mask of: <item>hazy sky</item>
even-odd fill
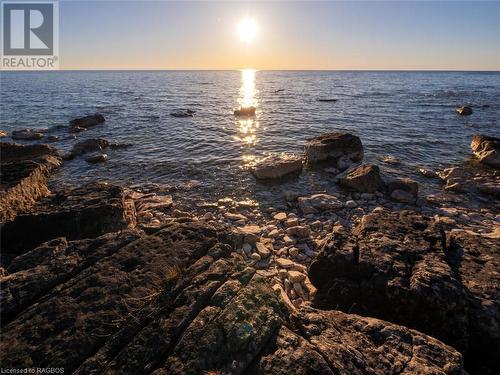
[[[320,2],[199,2],[141,1],[75,1],[63,0],[60,4],[60,62],[63,69],[235,69],[243,68],[266,69],[439,69],[462,70],[500,70],[500,1],[485,2],[481,1],[414,2],[402,1],[378,2],[343,1]],[[254,19],[257,26],[257,35],[253,42],[243,43],[238,34],[238,22],[247,17]]]

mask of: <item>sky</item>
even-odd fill
[[[302,2],[268,1],[264,2],[118,1],[84,1],[62,0],[60,4],[60,64],[62,69],[211,69],[342,70],[500,70],[500,1],[385,1],[344,1]],[[255,39],[250,42],[242,41],[238,32],[238,23],[245,18],[253,19],[257,28]]]

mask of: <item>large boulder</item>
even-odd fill
[[[133,201],[125,199],[124,189],[118,186],[102,183],[91,183],[81,187],[62,190],[48,197],[41,199],[26,212],[18,215],[12,220],[5,223],[1,229],[2,250],[7,253],[14,254],[24,252],[48,240],[58,237],[66,237],[67,239],[94,238],[108,232],[116,231],[134,226],[136,222],[135,210]]]
[[[292,154],[275,154],[267,157],[258,162],[252,167],[251,171],[254,176],[259,179],[272,179],[279,178],[292,173],[301,171],[302,169],[303,158],[301,156]]]
[[[362,161],[363,157],[363,147],[360,138],[349,133],[343,132],[333,132],[329,133],[326,133],[314,138],[308,140],[305,146],[305,156],[308,164],[312,164],[323,161],[330,161],[336,168],[343,169],[348,166],[349,163],[354,163]]]
[[[474,135],[472,139],[471,145],[472,151],[474,155],[480,162],[484,164],[495,168],[500,170],[500,138],[493,137],[484,135]]]
[[[270,285],[267,274],[247,266],[242,257],[226,242],[227,234],[223,230],[186,219],[171,222],[148,235],[130,231],[110,234],[91,240],[69,242],[62,239],[55,240],[14,259],[2,278],[1,301],[8,314],[2,314],[3,321],[0,359],[4,367],[44,367],[65,368],[65,373],[154,374],[187,375],[215,373],[222,374],[412,374],[464,374],[461,354],[435,339],[410,329],[376,319],[335,311],[328,312],[309,308],[290,310]]]
[[[397,212],[378,211],[364,216],[361,222],[350,234],[338,226],[309,269],[309,279],[318,290],[316,303],[325,308],[329,307],[384,319],[416,329],[433,336],[456,348],[464,354],[468,368],[485,373],[492,373],[500,369],[496,360],[500,346],[500,244],[498,240],[491,240],[465,233],[454,234],[446,240],[444,232],[432,219],[407,211]]]
[[[87,129],[87,128],[95,126],[106,121],[103,115],[98,113],[94,113],[96,114],[86,116],[84,117],[74,119],[69,122],[71,132],[71,128],[80,128]]]
[[[385,189],[385,184],[380,175],[380,171],[378,166],[366,164],[364,164],[347,171],[337,177],[337,182],[341,185],[350,189],[360,192],[373,193],[377,191],[381,191]]]
[[[47,186],[48,177],[52,171],[60,166],[61,160],[56,149],[46,145],[24,145],[5,143],[0,143],[1,161],[0,174],[1,178],[0,189],[0,222],[4,222],[12,219],[19,213],[25,211],[35,203],[40,198],[48,195],[50,192]]]

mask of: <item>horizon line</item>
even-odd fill
[[[157,69],[151,68],[153,69],[112,69],[105,68],[91,69],[68,69],[46,70],[17,70],[13,69],[9,70],[2,70],[2,72],[107,72],[158,72],[162,71],[166,72],[199,71],[241,71],[245,70],[264,71],[278,71],[301,72],[473,72],[496,73],[500,73],[500,68],[496,70],[476,69],[478,70],[468,69],[389,69],[257,69],[248,67],[250,68],[238,68],[216,69],[191,68],[183,69],[167,69],[161,68]]]

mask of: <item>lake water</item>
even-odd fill
[[[152,182],[172,187],[178,200],[215,199],[228,196],[240,199],[254,199],[271,204],[282,197],[282,190],[300,190],[311,192],[337,189],[331,176],[321,171],[309,171],[280,183],[258,183],[247,170],[255,160],[272,152],[301,152],[306,139],[328,131],[345,130],[360,136],[365,148],[365,161],[378,163],[387,175],[408,176],[421,182],[424,190],[438,188],[418,175],[417,167],[422,166],[434,169],[467,161],[470,156],[470,139],[475,132],[499,136],[500,104],[500,73],[474,72],[381,72],[255,71],[240,71],[8,72],[1,72],[1,102],[0,129],[7,131],[24,128],[40,128],[67,124],[71,119],[96,112],[103,113],[107,122],[78,135],[78,139],[101,137],[113,142],[133,144],[131,148],[108,151],[109,161],[93,166],[80,159],[70,161],[53,177],[52,184],[79,183],[85,180],[105,180],[127,185]],[[241,105],[253,105],[257,107],[255,119],[239,119],[234,117],[233,110]],[[168,114],[178,108],[189,108],[197,111],[193,118],[175,118]],[[471,104],[475,112],[469,117],[459,117],[454,113],[455,106]],[[65,139],[51,144],[63,151],[69,151],[76,140]],[[382,164],[380,158],[389,155],[402,160],[398,167]],[[319,102],[317,98],[337,98],[338,102]],[[62,130],[55,134],[65,136],[69,134]]]

